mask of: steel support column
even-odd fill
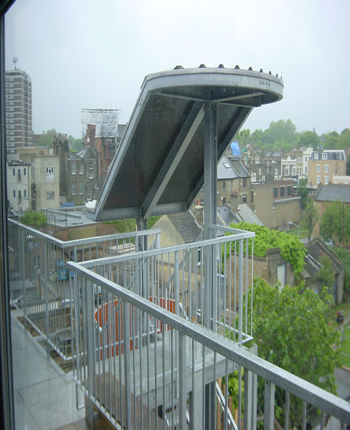
[[[213,238],[214,231],[210,227],[211,224],[216,225],[217,215],[217,115],[217,105],[209,102],[204,104],[204,240]],[[216,255],[214,255],[213,247],[207,247],[204,254],[204,272],[203,313],[204,325],[210,329],[214,328],[214,311],[216,292]],[[206,410],[206,428],[215,428],[216,394],[215,381],[206,386],[205,392]]]

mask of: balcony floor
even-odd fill
[[[13,382],[14,390],[16,430],[54,430],[85,418],[85,409],[76,410],[75,384],[72,380],[72,372],[65,374],[61,368],[48,356],[38,342],[37,338],[32,337],[29,333],[17,319],[18,312],[12,310],[11,315],[12,349],[13,365]],[[78,399],[81,405],[84,401],[81,392]]]

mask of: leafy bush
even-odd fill
[[[40,228],[47,224],[47,219],[45,215],[43,213],[39,212],[35,212],[31,210],[29,210],[24,213],[20,218],[20,222],[27,225],[35,225],[35,227],[39,229]]]
[[[304,265],[305,248],[298,238],[291,235],[285,232],[281,232],[257,225],[244,222],[240,222],[239,224],[231,224],[231,227],[253,232],[255,232],[254,247],[254,256],[265,257],[267,249],[279,247],[281,250],[281,255],[283,259],[291,264],[294,270],[295,274],[301,273]],[[249,239],[248,250],[249,255],[252,255],[253,240]]]

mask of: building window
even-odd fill
[[[343,159],[342,155],[344,154],[340,153],[339,154],[339,160],[342,160]]]
[[[13,176],[17,175],[16,174],[15,168],[13,168]]]
[[[306,155],[305,157],[305,161],[306,163],[308,159]]]
[[[316,176],[316,183],[319,184],[320,184],[321,180],[321,177],[320,176]]]
[[[247,178],[243,178],[243,187],[247,187]]]
[[[94,175],[92,170],[89,170],[89,179],[93,179]]]
[[[87,200],[91,200],[91,189],[87,189],[86,192],[86,196]]]
[[[307,174],[307,167],[305,167],[305,169],[304,173]]]
[[[258,171],[258,175],[261,175],[261,168],[259,168]]]
[[[28,197],[27,196],[27,193],[25,189],[24,191],[24,198]]]
[[[19,189],[18,194],[18,200],[21,201],[21,192]]]
[[[287,186],[287,196],[291,196],[292,194],[292,186]]]
[[[79,194],[82,195],[84,194],[84,184],[85,183],[81,182],[79,184]]]
[[[16,192],[17,191],[13,190],[13,198],[17,197],[16,196]]]
[[[325,173],[329,173],[329,165],[325,165]]]
[[[23,171],[23,175],[26,176],[26,168],[24,168]]]
[[[225,205],[226,203],[226,199],[227,198],[223,197],[222,204]]]
[[[325,181],[326,186],[329,182],[329,177],[327,176],[326,175],[324,179]]]
[[[245,193],[243,196],[243,203],[247,203],[247,196]]]
[[[225,192],[226,188],[226,184],[227,183],[223,182],[223,189]]]
[[[284,171],[284,173],[285,171],[284,176],[289,176],[289,168],[287,167],[285,167]]]
[[[54,172],[54,167],[52,166],[46,166],[46,174],[53,174]]]
[[[273,197],[278,197],[278,187],[274,187],[273,193]]]
[[[317,165],[317,173],[321,173],[321,165]]]
[[[71,164],[71,173],[72,175],[76,175],[76,164],[77,163],[73,162]]]
[[[251,202],[253,202],[253,199],[254,195],[253,191],[251,191]]]
[[[76,183],[72,183],[71,186],[72,195],[76,195]]]
[[[285,195],[285,187],[281,187],[280,190],[280,197],[284,197]]]
[[[294,166],[292,169],[292,176],[296,176],[296,169]]]
[[[46,193],[46,198],[47,200],[54,199],[54,193],[53,191],[49,191],[47,192]]]
[[[84,171],[84,167],[83,163],[80,163],[79,166],[79,174],[82,175],[83,175]]]
[[[322,153],[322,160],[327,160],[328,158],[328,154],[326,153]]]
[[[319,154],[317,153],[314,154],[314,159],[317,160],[319,159]]]
[[[278,175],[278,167],[275,167],[275,175]]]
[[[89,169],[93,169],[93,163],[91,160],[89,163]]]

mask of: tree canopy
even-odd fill
[[[231,224],[231,228],[236,228],[248,231],[255,232],[254,245],[254,256],[265,257],[267,249],[278,247],[281,249],[281,255],[284,260],[290,262],[294,270],[295,274],[301,273],[304,265],[305,248],[302,242],[296,237],[287,233],[269,229],[258,225],[244,222],[241,222],[237,224]],[[252,240],[249,240],[248,249],[248,253],[252,255]]]
[[[47,219],[45,215],[41,212],[36,212],[31,210],[27,210],[20,218],[20,222],[27,225],[32,225],[39,229],[45,225],[47,224]]]
[[[249,310],[247,318],[249,326],[252,315],[254,342],[258,347],[258,356],[336,395],[336,387],[334,373],[336,367],[340,365],[339,351],[340,335],[328,325],[325,316],[327,310],[333,302],[333,298],[323,289],[319,295],[308,289],[301,293],[298,289],[286,286],[281,291],[278,286],[269,286],[265,280],[257,278],[254,283],[254,301],[253,316]],[[293,397],[291,401],[292,425],[299,426],[301,417],[301,402]],[[285,395],[277,388],[276,393],[276,402],[279,407],[284,407]],[[258,405],[262,409],[263,396]],[[263,392],[263,387],[259,387],[259,393]]]
[[[325,210],[321,218],[320,229],[320,233],[323,238],[328,240],[331,239],[335,242],[338,242],[339,244],[346,245],[350,242],[350,207],[340,200],[336,200],[332,203],[327,205]]]
[[[307,178],[301,178],[299,181],[298,185],[296,190],[298,195],[301,197],[301,204],[303,209],[305,209],[307,202],[308,191],[307,186]]]
[[[306,199],[306,206],[304,211],[302,215],[301,226],[305,228],[308,232],[308,239],[310,242],[312,234],[312,233],[315,226],[319,219],[319,211],[315,205],[313,199],[310,197]]]

